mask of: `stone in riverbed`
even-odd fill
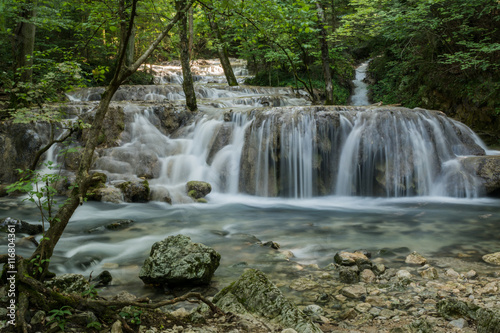
[[[154,243],[151,250],[150,255],[145,261],[140,271],[139,276],[145,284],[164,285],[193,285],[208,284],[219,265],[221,255],[211,248],[202,244],[192,242],[189,237],[181,235],[167,237],[165,240]]]
[[[254,269],[248,269],[241,275],[239,279],[220,291],[212,301],[224,311],[238,313],[244,315],[249,313],[258,317],[265,321],[280,325],[286,328],[292,328],[301,333],[320,333],[322,332],[309,318],[284,296],[280,290],[266,277],[264,273]]]
[[[4,232],[8,232],[8,226],[15,226],[15,232],[18,233],[26,233],[30,235],[35,235],[41,233],[43,229],[42,230],[42,225],[36,225],[17,219],[15,219],[8,217],[7,218],[0,220],[0,231]]]
[[[415,251],[406,257],[405,262],[405,263],[409,264],[424,265],[427,261],[427,259],[425,258],[420,254]]]
[[[122,191],[125,202],[135,202],[140,203],[149,202],[150,190],[149,184],[147,180],[136,180],[124,182],[116,186]]]
[[[88,281],[80,274],[69,273],[57,276],[52,279],[45,282],[46,286],[51,288],[62,293],[69,294],[73,293],[81,295],[79,294],[90,289],[90,285]]]
[[[500,252],[495,252],[497,253],[493,253],[485,255],[481,258],[486,262],[495,265],[500,265]]]
[[[189,197],[190,197],[195,200],[197,200],[204,197],[210,193],[212,189],[210,184],[206,182],[200,181],[189,181],[186,185],[186,189]]]

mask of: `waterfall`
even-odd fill
[[[184,100],[181,86],[169,83],[155,86],[123,86],[113,98],[124,111],[127,121],[120,139],[120,146],[103,149],[94,165],[95,170],[107,173],[110,185],[139,177],[148,178],[154,201],[169,196],[173,202],[192,202],[185,192],[185,183],[193,179],[210,182],[215,193],[244,194],[266,197],[307,198],[323,195],[391,197],[426,196],[476,197],[481,195],[481,184],[475,177],[464,171],[460,160],[466,155],[485,155],[485,148],[475,134],[464,125],[448,118],[441,112],[393,107],[353,106],[309,106],[307,101],[288,88],[254,87],[245,86],[231,87],[219,84],[196,84],[195,88],[201,110],[192,120],[171,134],[165,128],[165,114],[176,115]],[[76,93],[73,98],[92,100],[99,96],[101,88],[89,88]],[[365,86],[363,96],[357,93],[353,96],[353,104],[367,104]],[[203,68],[198,71],[210,75],[222,75],[218,69]],[[357,81],[361,82],[367,62],[358,71]],[[172,109],[160,109],[167,100]],[[135,101],[151,101],[145,104]],[[174,70],[168,69],[171,77]]]
[[[369,61],[366,61],[357,67],[355,71],[355,78],[353,81],[354,88],[354,92],[352,96],[351,95],[351,100],[350,105],[360,106],[365,105],[369,105],[370,103],[368,97],[368,85],[364,81],[366,77],[366,72],[368,67]]]

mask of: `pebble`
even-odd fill
[[[409,255],[407,257],[406,256],[405,263],[409,264],[424,265],[427,261],[427,259],[420,254],[414,251]]]

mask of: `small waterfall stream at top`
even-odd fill
[[[358,105],[356,106],[368,105],[370,104],[368,96],[368,84],[364,81],[366,78],[366,72],[368,68],[369,62],[370,61],[366,61],[358,66],[355,71],[355,78],[353,81],[354,88],[354,92],[350,99],[350,105]]]
[[[199,111],[195,116],[185,110],[179,66],[152,66],[158,74],[155,85],[121,87],[114,97],[93,169],[107,174],[106,191],[118,196],[103,196],[102,202],[90,201],[77,209],[51,257],[51,269],[58,273],[80,273],[85,276],[108,269],[113,277],[112,291],[126,290],[138,295],[155,295],[138,279],[138,273],[153,244],[171,235],[182,234],[217,250],[223,256],[213,281],[217,287],[226,285],[249,267],[264,270],[274,282],[290,277],[287,272],[297,273],[297,264],[317,264],[321,267],[330,264],[335,253],[341,250],[367,249],[377,256],[379,252],[396,253],[402,248],[428,255],[455,256],[478,249],[483,253],[498,251],[500,205],[497,199],[483,198],[484,188],[475,176],[464,168],[464,161],[489,153],[479,139],[468,127],[447,117],[442,112],[395,107],[359,106],[311,106],[302,93],[286,88],[240,86],[228,88],[217,61],[204,61],[193,66]],[[104,88],[90,88],[74,92],[67,106],[89,118]],[[151,195],[147,203],[124,202],[119,189],[124,182],[148,180]],[[212,184],[212,192],[207,196],[208,204],[196,204],[186,193],[186,181],[203,180]],[[21,203],[18,210],[11,209],[8,214],[36,223],[38,211]],[[103,227],[120,219],[136,221],[120,229],[109,230]],[[28,258],[32,249],[19,246],[15,251]],[[279,243],[281,250],[260,246],[267,241]],[[238,62],[234,66],[241,75],[246,75],[244,63]],[[69,158],[64,162],[68,173],[75,169]],[[0,251],[7,251],[6,245],[0,244]]]

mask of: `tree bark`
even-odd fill
[[[229,57],[227,48],[224,44],[221,32],[216,21],[214,19],[213,15],[207,12],[207,16],[212,30],[215,34],[217,36],[218,44],[217,48],[218,56],[220,60],[227,82],[229,86],[238,86],[238,83],[229,60]]]
[[[187,20],[187,15],[184,13],[179,21],[180,52],[180,58],[182,67],[183,77],[183,89],[186,99],[186,104],[189,110],[193,112],[197,111],[197,104],[190,64],[189,45],[188,33]],[[176,0],[176,7],[178,11],[182,9],[186,4],[186,0]]]
[[[325,28],[326,22],[323,10],[319,2],[316,2],[317,11],[320,34],[319,39],[321,47],[321,53],[323,73],[325,84],[325,92],[326,98],[325,105],[333,105],[333,86],[332,82],[330,66],[329,61],[329,50],[327,40],[327,33]]]
[[[22,9],[20,15],[23,19],[18,24],[15,30],[14,41],[14,52],[16,56],[16,69],[25,68],[21,71],[20,82],[31,82],[33,72],[32,68],[33,62],[33,55],[35,42],[36,28],[35,24],[31,21],[36,17],[35,6],[32,1],[28,1]]]
[[[75,186],[65,204],[60,208],[45,235],[45,239],[41,242],[29,260],[36,259],[43,269],[41,273],[36,274],[35,278],[42,280],[47,273],[48,262],[42,262],[43,259],[49,259],[52,255],[56,245],[63,233],[69,221],[77,207],[82,204],[86,195],[90,180],[89,171],[91,167],[93,154],[102,128],[103,121],[108,110],[109,105],[113,96],[123,82],[138,69],[143,62],[148,58],[173,27],[191,6],[194,0],[190,0],[174,17],[143,54],[130,66],[125,66],[125,47],[122,47],[118,56],[118,61],[113,78],[103,94],[96,110],[95,118],[89,131],[89,134],[76,176]],[[129,19],[129,23],[124,43],[125,46],[132,33],[133,24],[136,13],[136,7],[138,0],[133,0],[131,14]]]

